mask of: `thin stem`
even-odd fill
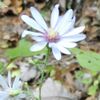
[[[42,86],[40,84],[39,91],[39,100],[41,100],[41,88]]]
[[[40,81],[39,94],[39,100],[42,100],[41,95],[41,90],[44,79],[44,70],[46,66],[47,68],[49,54],[50,54],[50,48],[47,47],[47,52],[44,62],[44,67],[41,69],[40,67],[41,77]]]
[[[39,100],[42,100],[41,95],[41,91],[42,85],[44,78],[44,71],[41,71],[41,77],[40,81],[39,94]]]
[[[45,64],[45,68],[46,67],[48,63],[48,59],[50,54],[50,49],[47,45],[47,51],[44,64]]]

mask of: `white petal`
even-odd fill
[[[31,18],[26,15],[22,15],[21,17],[24,22],[33,28],[39,31],[44,33],[45,31],[38,23]]]
[[[38,43],[33,45],[30,49],[32,51],[39,51],[43,49],[47,44],[47,42],[40,42]]]
[[[69,10],[65,13],[63,17],[56,27],[55,30],[56,31],[60,33],[62,29],[62,28],[66,28],[65,24],[66,26],[66,22],[67,23],[71,21],[73,16],[73,10],[71,9]]]
[[[59,31],[59,35],[65,34],[66,33],[72,29],[74,28],[75,19],[75,15],[72,20],[69,22],[63,23],[63,26],[62,24]]]
[[[12,88],[15,89],[20,89],[21,85],[20,77],[17,76],[14,81],[13,84]]]
[[[78,35],[68,36],[63,39],[66,39],[66,41],[71,42],[77,42],[85,39],[86,37],[86,35],[84,34],[76,34]]]
[[[57,25],[60,24],[61,21],[64,15],[60,15],[57,22]]]
[[[57,60],[60,60],[61,58],[61,53],[57,48],[53,47],[52,48],[52,52],[54,56]]]
[[[0,90],[0,100],[7,100],[9,96],[9,95],[8,91],[3,91],[1,92]]]
[[[60,45],[59,45],[57,46],[60,51],[65,54],[69,54],[68,55],[72,53],[67,49],[63,47]]]
[[[63,39],[63,40],[57,43],[57,45],[61,45],[62,47],[69,48],[73,48],[77,46],[77,44],[75,43],[69,42],[65,39]]]
[[[58,7],[59,9],[59,4],[55,5],[55,6],[52,12],[51,17],[50,23],[52,28],[54,28],[57,23],[59,16],[59,11]]]
[[[36,22],[42,26],[47,32],[48,28],[44,20],[41,15],[36,9],[37,8],[31,7],[30,9],[33,17],[36,21]]]
[[[16,100],[21,100],[26,97],[26,94],[19,94],[16,98],[18,99]]]
[[[1,84],[2,88],[7,89],[8,87],[7,83],[3,76],[0,75],[0,86]]]
[[[49,43],[49,47],[52,48],[52,52],[54,56],[57,60],[60,60],[61,58],[61,53],[59,49],[57,47],[55,43]]]
[[[43,36],[43,34],[38,32],[34,32],[26,30],[24,30],[22,34],[22,37],[25,37],[26,35],[39,36]]]
[[[38,42],[41,41],[45,41],[45,38],[41,36],[39,37],[40,36],[35,37],[37,36],[33,37],[32,38],[32,39]]]
[[[8,75],[8,79],[7,77],[9,88],[13,87],[10,85],[12,85],[11,82],[11,74],[9,70]]]
[[[63,35],[66,36],[72,36],[80,33],[83,32],[84,28],[85,30],[85,26],[82,26],[75,28],[69,32]]]

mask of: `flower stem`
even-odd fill
[[[42,69],[40,68],[40,74],[41,74],[41,78],[40,78],[40,86],[39,86],[39,100],[42,100],[42,97],[41,97],[41,89],[42,89],[42,85],[44,80],[44,74],[46,73],[44,72],[45,68],[47,67],[48,63],[49,54],[50,54],[50,48],[47,47],[47,53],[46,53],[46,56],[44,61],[44,65]],[[41,67],[41,66],[40,67]]]
[[[41,92],[42,86],[44,79],[44,71],[41,71],[41,76],[39,89],[39,100],[42,100]]]
[[[48,63],[48,59],[50,54],[50,49],[47,45],[47,51],[45,59],[45,63],[44,61],[45,65],[45,67],[46,67]]]

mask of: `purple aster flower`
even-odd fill
[[[20,77],[16,77],[14,81],[12,83],[11,76],[10,72],[8,72],[8,74],[7,81],[1,74],[0,77],[0,88],[1,86],[0,91],[0,100],[20,100],[20,99],[25,97],[25,94],[22,93],[22,82],[20,81]]]
[[[47,44],[48,46],[48,47],[52,49],[52,52],[54,56],[57,60],[60,60],[61,58],[61,53],[66,54],[71,54],[71,52],[67,49],[69,48],[73,48],[77,46],[77,43],[76,42],[80,41],[86,38],[86,36],[84,34],[80,33],[84,30],[85,26],[82,26],[75,28],[74,29],[75,17],[72,9],[69,9],[63,16],[59,16],[59,6],[57,3],[54,8],[51,14],[50,27],[48,27],[41,15],[36,9],[37,8],[31,7],[30,10],[33,18],[31,18],[26,15],[22,15],[21,17],[24,22],[36,30],[35,32],[30,31],[26,30],[22,33],[22,37],[25,37],[27,35],[32,35],[32,37],[37,43],[30,48],[31,51],[37,51],[42,50]]]

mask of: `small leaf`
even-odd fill
[[[32,56],[38,54],[45,53],[46,52],[46,48],[41,51],[35,52],[31,52],[30,49],[31,45],[32,47],[32,43],[29,42],[23,39],[21,40],[20,40],[17,47],[15,48],[11,48],[6,50],[5,55],[6,56],[10,59],[14,59],[19,57],[23,57]]]
[[[55,67],[51,65],[50,65],[46,66],[47,67],[43,70],[45,71],[43,72],[50,73],[51,78],[53,75],[54,77],[55,71]]]
[[[83,79],[82,82],[83,83],[87,85],[89,85],[92,81],[92,79],[90,78],[85,78],[87,79]]]
[[[97,91],[98,87],[98,85],[93,85],[89,87],[88,92],[89,95],[95,95]]]
[[[94,83],[94,85],[98,85],[99,84],[99,80],[95,80]]]
[[[87,69],[93,72],[97,72],[95,73],[100,72],[100,54],[98,54],[94,52],[90,51],[86,51],[78,49],[79,48],[73,48],[75,49],[71,49],[72,53],[74,53],[79,63],[82,67]]]
[[[75,77],[80,80],[84,75],[85,74],[81,71],[77,71],[79,72],[75,72]]]
[[[85,74],[87,74],[81,71],[77,71],[79,72],[75,72],[75,77],[83,83],[83,84],[88,85],[92,82],[92,78],[90,77],[84,77]]]

